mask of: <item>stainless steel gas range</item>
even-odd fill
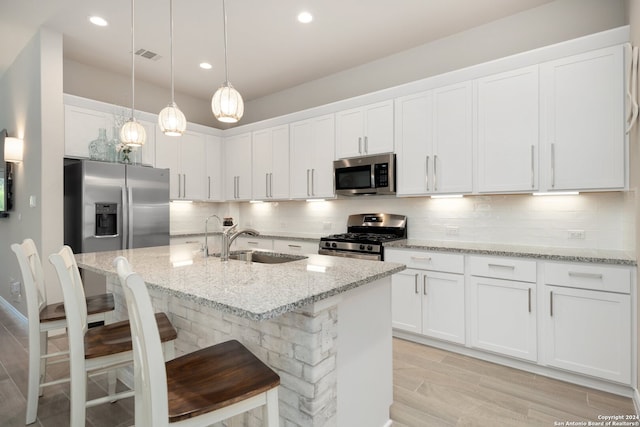
[[[406,239],[407,235],[407,218],[403,215],[377,213],[349,215],[347,225],[347,233],[331,235],[321,238],[318,254],[376,260],[384,260],[384,243],[395,240]]]

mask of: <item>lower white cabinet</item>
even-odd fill
[[[284,253],[305,255],[308,254],[317,254],[319,247],[319,241],[288,240],[274,239],[273,242],[273,249],[275,252]]]
[[[550,264],[545,265],[543,341],[544,345],[543,361],[546,365],[626,384],[631,384],[632,361],[631,304],[630,288],[631,274],[628,268],[586,266],[575,264]]]
[[[273,239],[249,236],[240,236],[235,239],[232,245],[231,249],[234,250],[259,249],[268,250],[273,250]]]
[[[410,251],[400,251],[386,250],[385,255],[385,261],[405,263],[409,267],[420,266],[443,270],[439,271],[424,270],[411,268],[392,276],[392,326],[398,329],[426,336],[460,344],[465,344],[465,303],[464,278],[462,274],[463,256],[451,254],[433,254]]]
[[[531,261],[506,258],[471,256],[468,263],[470,276],[468,280],[469,300],[469,316],[470,342],[473,347],[521,359],[532,361],[537,361],[536,288],[536,261]]]

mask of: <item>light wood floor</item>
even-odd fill
[[[565,383],[401,340],[394,339],[394,403],[390,411],[394,427],[447,426],[554,426],[554,421],[596,421],[598,415],[623,415],[635,413],[630,399]],[[11,311],[0,303],[0,426],[6,427],[23,426],[26,407],[27,357],[27,326]],[[65,427],[69,425],[69,385],[47,387],[39,402],[38,421],[32,426],[53,427]],[[119,427],[133,425],[133,399],[129,398],[115,403],[87,409],[87,427]],[[105,384],[99,378],[88,387],[90,396],[104,394]],[[52,377],[59,377],[67,373],[69,368],[59,365],[49,371]],[[65,340],[62,336],[52,341],[53,350],[66,347]]]

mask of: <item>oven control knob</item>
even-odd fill
[[[325,242],[325,246],[328,247],[332,246],[331,245],[330,242]]]
[[[374,248],[370,245],[368,245],[367,248],[368,251],[372,251],[373,249]]]
[[[331,245],[334,249],[335,247],[336,249],[337,245],[336,243],[332,243]]]
[[[365,248],[365,246],[364,245],[360,245],[359,248],[360,250],[364,250]]]

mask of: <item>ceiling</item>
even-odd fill
[[[227,0],[229,80],[248,101],[344,70],[477,26],[547,3],[553,0],[349,0]],[[131,2],[127,0],[0,0],[0,73],[4,72],[39,27],[44,26],[62,33],[65,58],[89,65],[128,75],[131,67]],[[175,91],[207,100],[224,80],[224,73],[222,0],[174,0],[174,47]],[[136,78],[168,88],[170,84],[169,0],[135,0],[135,49],[142,48],[156,53],[160,56],[152,60],[136,57]],[[296,17],[301,10],[309,10],[315,17],[311,24],[298,23]],[[90,15],[100,15],[110,23],[107,27],[96,27],[87,21]],[[214,68],[205,72],[197,65],[204,61],[210,62]]]

